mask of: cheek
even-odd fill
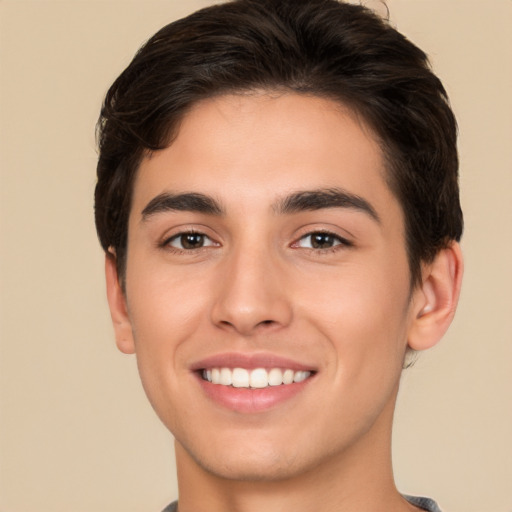
[[[205,313],[208,299],[204,291],[204,282],[182,273],[169,273],[169,270],[157,265],[135,266],[135,260],[133,266],[137,271],[129,274],[131,268],[127,268],[127,286],[128,308],[133,331],[138,368],[146,392],[153,403],[165,389],[173,389],[183,375],[189,341],[197,337],[197,332],[201,330],[207,320]]]
[[[143,266],[134,261],[133,268],[138,270],[129,274],[130,268],[127,269],[127,291],[129,312],[136,332],[141,338],[144,334],[151,333],[158,337],[159,333],[167,338],[172,334],[179,337],[180,332],[188,330],[203,310],[206,301],[205,288],[206,286],[204,279],[187,272],[176,270],[172,272],[164,265],[155,264]],[[148,336],[147,341],[152,342],[154,336]]]
[[[204,310],[204,294],[200,293],[199,287],[193,279],[184,287],[182,280],[168,275],[159,268],[141,270],[140,265],[130,277],[127,272],[127,290],[129,314],[132,324],[138,370],[144,390],[153,408],[164,424],[174,431],[177,420],[175,410],[183,410],[181,385],[189,376],[185,365],[188,343],[196,334],[205,315],[200,313]]]
[[[372,371],[379,373],[387,371],[384,361],[388,361],[388,367],[400,365],[406,346],[408,319],[409,287],[408,274],[403,272],[403,267],[390,261],[386,266],[385,259],[380,261],[381,265],[353,265],[337,272],[328,279],[324,279],[321,286],[305,285],[302,294],[304,299],[302,312],[329,341],[337,365],[347,367],[343,374],[359,371],[363,372],[373,366]]]

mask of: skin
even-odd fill
[[[108,295],[119,349],[136,355],[143,386],[157,414],[175,436],[181,511],[319,510],[398,511],[416,510],[398,494],[393,482],[390,451],[392,418],[406,348],[427,349],[439,340],[452,319],[460,287],[462,261],[457,243],[442,251],[431,265],[424,266],[422,284],[411,291],[401,206],[386,185],[382,153],[372,134],[352,112],[326,99],[289,94],[259,94],[223,96],[197,104],[183,120],[177,137],[169,147],[144,158],[136,179],[129,223],[125,294],[120,286],[112,253],[106,259]],[[257,413],[243,413],[222,407],[205,395],[191,366],[201,359],[226,352],[273,354],[291,359],[316,370],[301,392],[279,405]],[[283,212],[283,199],[297,192],[337,189],[362,199],[374,212],[347,205]],[[147,207],[160,195],[192,193],[202,194],[214,200],[223,213]],[[181,234],[192,231],[203,235],[194,249],[183,248]],[[312,247],[311,233],[331,232],[324,247]]]

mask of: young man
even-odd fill
[[[96,224],[106,256],[107,289],[118,349],[136,355],[142,382],[154,409],[175,437],[180,505],[171,504],[166,511],[193,512],[314,511],[391,512],[439,509],[432,500],[401,496],[394,484],[391,463],[391,428],[400,375],[409,351],[425,350],[438,342],[453,319],[461,282],[462,260],[458,242],[462,229],[457,180],[456,124],[442,85],[429,68],[425,54],[387,24],[364,8],[331,0],[240,0],[203,10],[165,27],[147,42],[107,93],[99,125],[100,150],[96,196]]]

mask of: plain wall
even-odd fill
[[[108,0],[28,1],[0,0],[0,477],[0,511],[13,512],[159,512],[176,494],[172,439],[151,410],[139,384],[134,358],[116,352],[104,291],[102,254],[94,232],[92,203],[96,160],[94,128],[102,98],[109,85],[128,63],[140,44],[166,23],[212,1],[114,1]],[[446,512],[511,512],[512,452],[512,28],[511,0],[388,0],[392,22],[430,55],[434,66],[447,88],[460,124],[461,190],[466,223],[463,248],[467,265],[464,286],[457,318],[441,345],[421,356],[415,366],[405,372],[398,406],[394,444],[396,478],[401,492],[434,496]]]

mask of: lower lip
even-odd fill
[[[309,384],[313,377],[311,376],[302,382],[276,386],[269,386],[265,388],[238,388],[218,384],[214,384],[205,380],[198,373],[198,379],[203,390],[209,399],[221,406],[230,410],[242,413],[255,413],[267,411],[280,405],[301,393],[304,389]]]

